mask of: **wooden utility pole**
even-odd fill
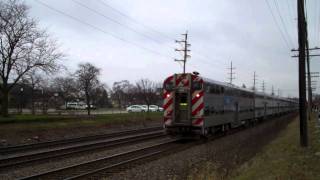
[[[310,66],[310,62],[309,49],[308,34],[307,27],[307,23],[305,19],[305,23],[306,31],[305,29],[306,37],[306,47],[307,63],[307,72],[308,84],[307,88],[308,87],[308,116],[309,122],[311,119],[311,115],[312,99],[312,90],[311,83]]]
[[[300,123],[300,142],[301,146],[306,147],[308,146],[308,138],[307,127],[306,106],[306,87],[305,66],[305,60],[306,38],[306,33],[304,5],[304,0],[297,0],[297,4],[298,24],[298,31],[299,53],[299,101]]]
[[[265,93],[265,81],[263,79],[262,86],[262,92]]]
[[[272,84],[271,95],[274,96],[274,86]]]
[[[235,78],[234,76],[235,74],[234,69],[235,71],[235,66],[234,68],[231,60],[231,64],[230,68],[227,69],[230,69],[229,76],[230,76],[229,79],[229,84],[232,84],[230,85],[234,84],[232,83]]]
[[[257,81],[256,83],[257,80],[257,76],[255,71],[254,70],[253,83],[253,90],[255,93],[256,89],[256,85]]]
[[[256,111],[256,101],[255,103],[256,97],[256,85],[257,81],[256,83],[257,79],[257,76],[255,71],[254,70],[253,81],[253,116],[255,121],[256,117],[255,119],[256,115],[255,113]]]
[[[184,38],[183,40],[177,40],[174,42],[179,43],[184,47],[181,49],[175,49],[175,51],[183,52],[183,59],[175,59],[175,61],[179,62],[183,62],[183,74],[185,74],[185,73],[187,58],[188,58],[192,57],[187,53],[191,51],[187,48],[191,46],[192,45],[188,44],[188,32],[184,33],[186,34],[181,34],[185,37]]]

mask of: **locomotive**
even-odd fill
[[[240,87],[230,84],[208,79],[201,77],[197,72],[192,73],[176,74],[167,77],[163,83],[163,93],[164,127],[167,133],[173,135],[186,135],[193,134],[205,136],[212,134],[218,131],[227,131],[228,129],[251,124],[269,117],[288,113],[297,110],[297,102],[293,100],[274,96]]]

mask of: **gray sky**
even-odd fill
[[[205,0],[199,1],[187,0],[61,0],[25,0],[30,7],[30,15],[39,20],[40,25],[48,30],[61,45],[61,49],[66,51],[67,55],[66,66],[73,72],[80,62],[90,62],[102,70],[101,80],[111,88],[113,82],[127,79],[133,83],[140,78],[148,78],[155,81],[161,81],[170,74],[182,72],[181,64],[174,62],[174,58],[182,58],[174,49],[180,46],[173,39],[182,39],[181,34],[188,30],[191,47],[191,57],[187,63],[187,72],[198,71],[201,75],[214,80],[227,81],[228,75],[228,69],[232,60],[235,67],[235,85],[245,84],[249,88],[253,83],[253,72],[256,71],[258,78],[258,87],[261,91],[262,79],[266,84],[266,91],[270,93],[272,84],[276,92],[279,87],[283,96],[291,95],[295,97],[298,93],[298,71],[297,60],[291,57],[294,53],[290,52],[290,48],[297,48],[296,0]],[[310,47],[319,46],[320,2],[316,0],[307,0],[309,27]],[[313,57],[311,64],[311,71],[319,71],[320,63],[318,57]],[[51,9],[45,6],[39,2],[47,4]],[[91,9],[86,8],[77,3],[83,4]],[[320,89],[319,82],[317,86]]]

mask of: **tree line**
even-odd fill
[[[116,106],[122,108],[131,104],[156,104],[160,102],[160,89],[161,85],[148,79],[141,79],[134,84],[126,80],[115,82],[111,88],[100,82],[99,77],[102,70],[89,63],[85,63],[79,64],[77,70],[72,73],[67,73],[63,76],[56,76],[67,69],[62,65],[66,59],[66,55],[60,50],[57,41],[50,37],[47,31],[39,27],[38,22],[29,16],[29,7],[23,2],[19,0],[6,0],[0,2],[0,84],[1,116],[8,116],[8,108],[14,104],[22,106],[28,105],[32,110],[34,115],[36,107],[40,105],[44,113],[50,107],[58,108],[67,102],[79,100],[84,101],[87,105],[88,116],[91,112],[91,103],[100,107],[107,107]]]

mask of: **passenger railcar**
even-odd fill
[[[205,136],[216,131],[224,131],[228,129],[250,124],[261,119],[264,119],[270,116],[280,115],[297,109],[297,102],[284,98],[268,95],[264,93],[258,93],[248,89],[239,87],[225,83],[200,77],[197,73],[187,73],[185,74],[175,74],[166,78],[163,84],[163,96],[164,102],[163,106],[164,110],[164,126],[168,134],[197,134]]]

